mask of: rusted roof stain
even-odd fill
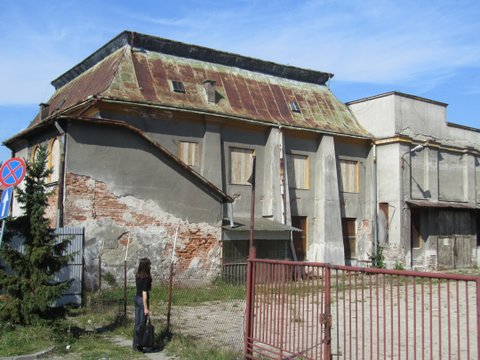
[[[357,136],[368,136],[367,132],[361,127],[345,105],[338,100],[326,86],[318,84],[300,81],[215,63],[204,61],[147,50],[139,50],[127,44],[109,55],[58,89],[49,101],[49,115],[68,108],[85,100],[93,95],[102,98],[136,102],[203,112],[221,116],[241,118],[279,125],[347,134]],[[204,80],[215,80],[218,101],[214,104],[208,102],[203,84]],[[171,83],[173,79],[184,83],[185,93],[173,92]],[[289,103],[296,100],[300,108],[300,113],[292,112]]]

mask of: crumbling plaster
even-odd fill
[[[186,219],[181,219],[166,212],[156,203],[136,198],[130,195],[119,196],[112,192],[108,185],[91,177],[68,173],[65,213],[65,227],[85,227],[85,247],[84,254],[86,266],[85,276],[87,286],[94,288],[99,284],[99,266],[102,270],[102,274],[111,273],[117,281],[122,281],[125,257],[127,264],[127,279],[130,283],[134,278],[135,268],[139,258],[148,257],[152,262],[152,271],[155,279],[164,279],[168,277],[168,272],[172,259],[172,251],[175,237],[177,238],[175,251],[176,273],[178,277],[207,281],[213,280],[220,272],[221,258],[220,228],[206,223],[191,223]]]

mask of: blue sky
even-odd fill
[[[159,0],[48,1],[18,0],[0,0],[0,140],[4,141],[26,127],[36,114],[39,103],[47,101],[53,92],[50,82],[81,61],[123,30],[130,30],[285,64],[334,73],[330,88],[341,101],[345,102],[390,91],[399,91],[447,103],[448,122],[480,128],[480,0],[309,0],[248,0],[226,1],[192,0],[165,1]],[[10,157],[10,151],[2,145],[0,149],[0,161]]]

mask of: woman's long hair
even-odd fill
[[[142,278],[151,277],[150,269],[151,263],[149,259],[147,258],[140,258],[138,268],[136,274],[136,278]]]

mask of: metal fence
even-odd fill
[[[84,228],[57,228],[51,230],[56,243],[60,243],[68,239],[69,243],[65,253],[73,255],[71,261],[54,276],[54,281],[57,282],[68,280],[72,281],[70,286],[59,299],[55,301],[55,306],[61,306],[67,304],[81,305],[82,301],[83,281],[83,254],[84,232]],[[15,235],[7,245],[21,253],[25,251],[23,238]],[[7,273],[11,271],[0,257],[0,265],[5,266]]]
[[[422,359],[479,359],[480,297],[480,277],[360,268],[256,259],[251,261],[251,293],[245,342],[245,358],[254,359]]]
[[[173,265],[171,278],[169,272],[153,277],[150,306],[152,313],[152,321],[156,328],[156,333],[160,333],[186,336],[194,340],[196,344],[206,349],[217,349],[225,351],[230,354],[232,359],[241,359],[243,355],[243,342],[245,311],[245,277],[241,275],[225,279],[221,274],[213,281],[202,278],[196,278],[190,273],[182,272]],[[111,314],[113,318],[120,316],[133,321],[134,313],[134,276],[131,271],[125,271],[123,264],[113,265],[107,265],[99,262],[85,271],[90,279],[94,279],[94,291],[88,292],[86,305],[91,307],[92,311]],[[124,276],[128,273],[126,282]]]
[[[174,334],[181,334],[185,336],[189,336],[197,342],[202,343],[205,348],[215,348],[229,351],[234,359],[242,359],[245,310],[245,283],[229,283],[219,279],[210,284],[206,284],[204,280],[178,277],[174,277],[172,287],[172,295],[170,315],[170,331]],[[168,314],[168,293],[160,297],[160,308],[164,309],[160,316],[164,321]],[[168,289],[168,284],[164,282],[158,285],[163,288],[162,293]]]

